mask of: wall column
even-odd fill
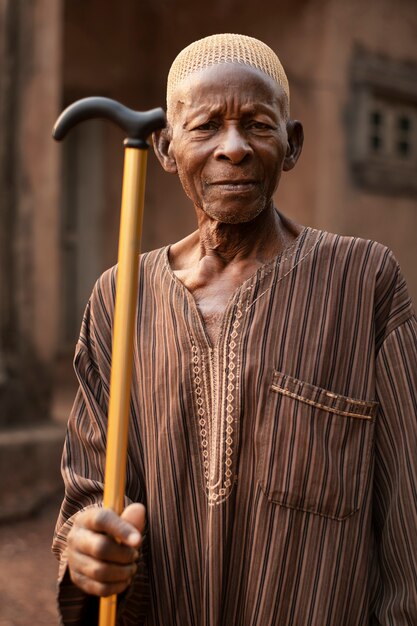
[[[61,108],[61,64],[63,0],[0,0],[0,277],[0,426],[33,421],[48,414],[52,366],[56,354],[58,337],[59,269],[59,200],[60,178],[59,148],[51,138],[52,126]]]

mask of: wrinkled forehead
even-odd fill
[[[191,74],[178,83],[172,91],[168,106],[168,120],[171,125],[178,123],[182,124],[191,117],[221,114],[227,112],[239,115],[262,113],[270,114],[274,117],[288,119],[288,102],[285,90],[271,78],[267,75],[252,67],[235,63],[225,63],[207,67]]]

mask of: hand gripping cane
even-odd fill
[[[142,226],[147,156],[148,143],[146,139],[154,131],[165,126],[165,116],[162,109],[155,109],[145,112],[134,111],[111,99],[100,97],[91,97],[77,101],[63,111],[56,123],[53,132],[53,137],[57,140],[61,140],[73,126],[82,121],[93,118],[104,117],[114,122],[127,132],[127,137],[124,141],[125,151],[118,257],[117,288],[116,294],[111,373],[103,505],[112,509],[119,514],[123,511],[126,465],[131,378],[133,351],[133,338],[138,289],[138,263]],[[101,598],[99,626],[114,626],[116,617],[117,595]]]

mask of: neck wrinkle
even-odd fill
[[[235,262],[252,259],[256,259],[263,263],[278,255],[290,241],[294,238],[294,234],[287,228],[276,208],[274,206],[250,222],[239,224],[224,224],[206,217],[199,222],[199,256],[200,260],[206,257],[215,257],[221,264],[226,265]]]

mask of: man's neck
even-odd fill
[[[192,294],[204,321],[207,332],[214,346],[219,333],[220,323],[228,302],[234,291],[261,266],[276,256],[295,239],[302,228],[280,215],[272,205],[270,210],[249,223],[243,224],[224,224],[199,215],[199,230],[170,248],[170,260],[171,266],[177,277]]]
[[[249,272],[277,256],[298,236],[302,228],[277,211],[273,206],[248,224],[227,224],[221,223],[197,212],[199,224],[198,230],[170,247],[170,261],[172,269],[182,275],[184,271],[188,274],[189,270],[199,273],[199,268],[210,269],[210,273],[221,272],[228,267],[245,266]]]
[[[249,261],[257,262],[262,264],[278,255],[294,238],[298,233],[291,230],[288,226],[287,220],[283,220],[272,204],[271,207],[262,212],[259,216],[250,222],[238,224],[227,224],[219,222],[211,218],[201,211],[196,214],[199,220],[198,234],[199,238],[199,258],[212,257],[225,266],[234,263]]]

